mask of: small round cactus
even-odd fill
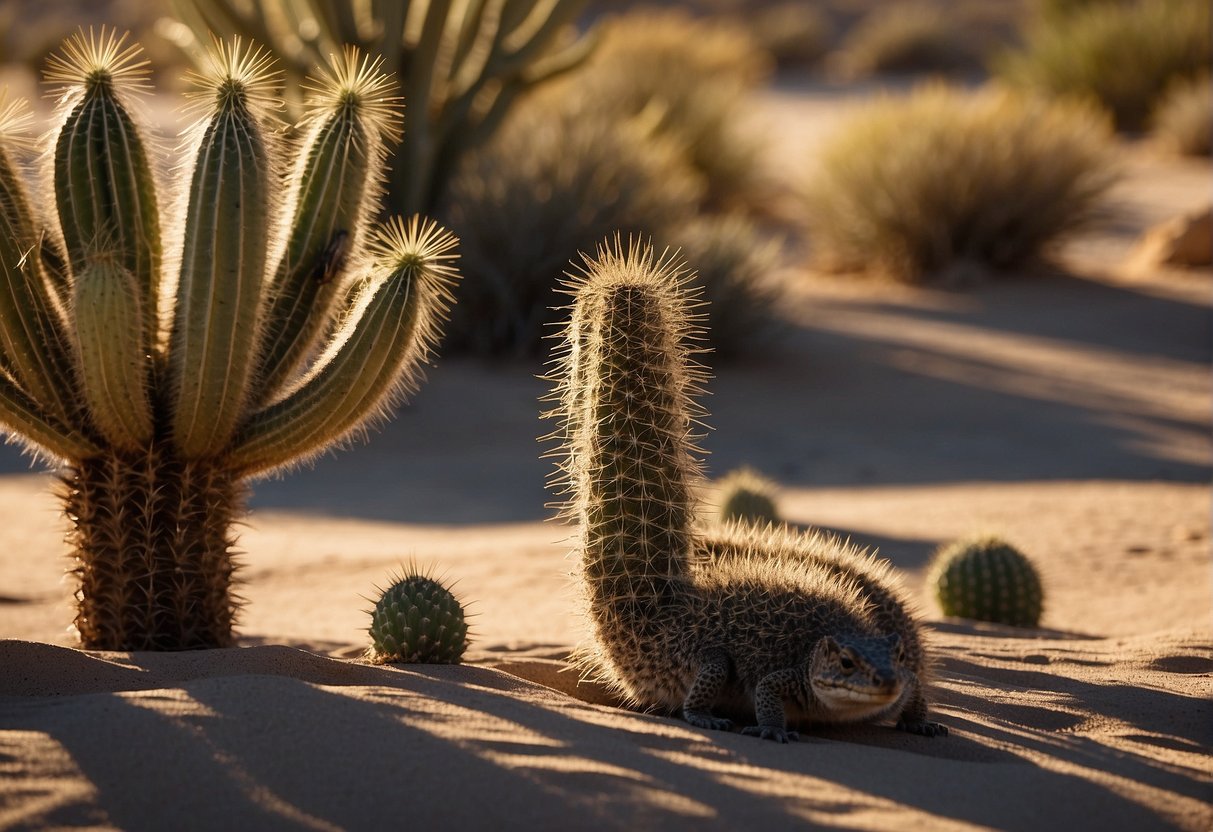
[[[462,605],[448,589],[431,577],[411,571],[395,581],[381,596],[371,611],[372,623],[369,631],[372,643],[371,658],[378,663],[397,662],[452,664],[459,662],[468,644],[468,629]]]
[[[774,498],[776,486],[752,469],[744,467],[731,472],[717,482],[718,521],[722,522],[735,521],[750,523],[779,523],[780,519]]]
[[[928,579],[944,615],[954,616],[1015,626],[1033,627],[1038,625],[1042,611],[1043,587],[1036,569],[1030,560],[1014,547],[997,537],[988,536],[961,540],[941,548],[934,559]]]

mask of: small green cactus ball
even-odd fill
[[[717,482],[718,521],[722,522],[737,521],[754,524],[777,523],[781,522],[775,500],[776,485],[752,469],[742,467],[731,472]]]
[[[436,580],[428,576],[411,572],[392,583],[379,599],[371,612],[372,622],[370,628],[372,659],[379,663],[396,662],[458,664],[468,644],[468,629],[462,605],[450,591]]]
[[[933,561],[928,580],[945,615],[1016,626],[1038,627],[1043,605],[1043,586],[1037,570],[1029,559],[1006,541],[992,535],[960,540],[941,548]]]

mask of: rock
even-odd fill
[[[1213,206],[1202,209],[1173,218],[1150,229],[1143,236],[1132,258],[1133,264],[1140,267],[1161,266],[1191,268],[1213,266]]]

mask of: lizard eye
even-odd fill
[[[840,657],[840,667],[844,672],[849,673],[855,670],[856,665],[852,659],[844,655]]]

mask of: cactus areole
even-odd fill
[[[197,120],[178,164],[163,176],[133,100],[146,88],[146,65],[137,46],[104,29],[77,33],[50,62],[46,79],[60,90],[59,125],[41,156],[52,191],[32,199],[18,165],[39,150],[27,137],[25,102],[0,103],[0,429],[59,467],[78,585],[76,625],[84,648],[107,650],[181,650],[231,645],[239,600],[234,594],[234,523],[241,518],[249,478],[289,467],[355,435],[413,390],[438,336],[455,278],[452,235],[416,217],[370,228],[388,145],[399,137],[399,102],[378,64],[347,49],[310,83],[308,107],[295,145],[279,147],[277,81],[268,58],[238,41],[214,44],[210,69],[192,77]]]

